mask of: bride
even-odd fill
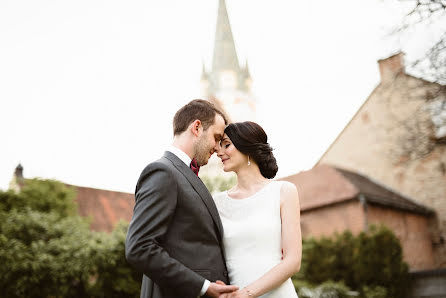
[[[237,176],[237,185],[230,190],[215,195],[214,199],[224,227],[224,237],[223,241],[227,267],[231,284],[239,286],[239,291],[229,294],[225,294],[219,297],[240,297],[285,298],[297,297],[290,277],[300,269],[302,247],[301,243],[300,214],[298,194],[294,184],[284,181],[271,181],[278,169],[271,147],[267,142],[267,135],[259,125],[253,122],[237,122],[227,126],[217,155],[222,160],[224,172],[233,171]]]

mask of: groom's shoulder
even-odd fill
[[[165,157],[164,156],[160,158],[154,161],[153,161],[146,165],[142,172],[142,174],[145,173],[150,172],[154,170],[165,170],[170,171],[174,169],[174,167],[172,163]]]
[[[145,182],[154,177],[162,177],[166,178],[166,177],[171,181],[170,179],[174,177],[175,177],[175,168],[169,160],[163,157],[159,159],[154,161],[147,164],[140,174],[137,184],[137,186]]]

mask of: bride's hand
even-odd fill
[[[228,294],[227,298],[254,298],[255,296],[249,292],[249,290],[245,288],[244,288],[235,292]]]

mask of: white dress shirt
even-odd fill
[[[170,146],[167,150],[175,155],[181,160],[189,167],[192,160],[185,152],[178,148],[173,146]],[[208,289],[210,285],[210,281],[206,279],[200,292],[200,296],[203,296],[206,292]]]

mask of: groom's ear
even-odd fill
[[[198,120],[198,119],[193,122],[192,123],[190,126],[191,131],[193,135],[198,137],[200,134],[200,130],[201,132],[203,128],[201,120]]]

